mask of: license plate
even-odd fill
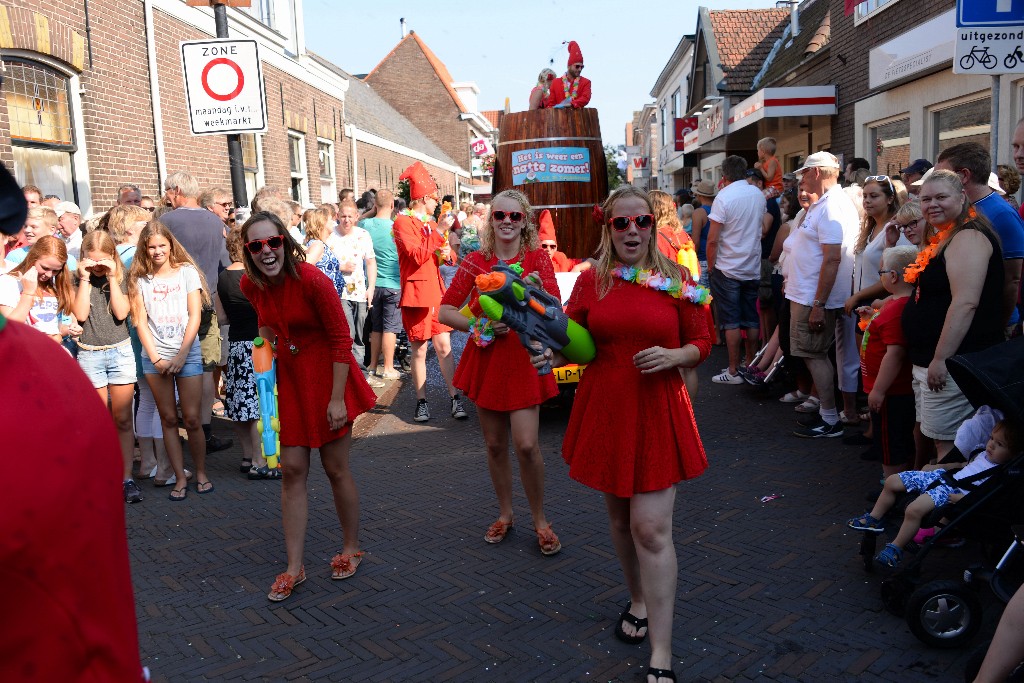
[[[573,383],[578,383],[586,366],[571,365],[554,368],[553,371],[555,375],[556,383],[560,384]]]

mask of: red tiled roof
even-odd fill
[[[454,80],[444,64],[415,32],[411,31],[408,35],[399,42],[367,75],[365,80],[370,78],[377,69],[393,55],[401,44],[412,39],[420,49],[444,86],[462,113],[470,113],[461,100],[452,86]]]
[[[498,129],[500,126],[500,120],[504,114],[504,110],[488,110],[480,112],[488,121],[494,129]]]
[[[790,9],[754,9],[750,10],[726,10],[709,12],[709,18],[717,47],[725,82],[722,91],[743,91],[751,89],[753,79],[762,67],[776,40],[780,38],[789,20]]]

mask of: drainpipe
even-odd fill
[[[357,143],[355,135],[356,128],[349,123],[345,128],[346,135],[348,135],[351,141],[351,167],[350,169],[352,185],[355,195],[359,196],[357,152]]]
[[[146,34],[147,57],[151,95],[151,106],[153,114],[153,124],[155,139],[155,148],[158,171],[159,183],[158,194],[162,193],[167,175],[166,158],[163,137],[163,128],[160,99],[157,66],[152,0],[144,0],[144,10]]]

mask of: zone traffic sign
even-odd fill
[[[181,42],[182,65],[191,129],[193,135],[263,133],[267,131],[266,99],[257,41],[248,39],[208,39]]]
[[[990,27],[1003,26],[1024,25],[1024,0],[957,0],[957,8],[956,21],[958,27],[971,27],[986,26]]]

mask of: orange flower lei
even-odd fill
[[[928,246],[920,250],[915,262],[906,267],[904,273],[904,281],[911,284],[916,283],[921,272],[926,268],[933,257],[938,253],[940,244],[946,241],[956,227],[956,223],[951,223],[942,229],[935,235],[928,239]],[[972,205],[968,210],[968,221],[977,219],[977,212]]]

